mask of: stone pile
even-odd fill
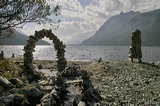
[[[49,82],[47,81],[49,80],[42,80],[36,83],[36,82],[29,84],[20,80],[21,79],[16,78],[12,78],[8,79],[2,76],[0,76],[0,106],[60,106],[63,104],[63,100],[66,99],[65,96],[66,94],[65,83],[61,75],[59,73],[59,75],[57,74],[53,80],[55,81]]]
[[[63,42],[58,39],[52,32],[52,30],[49,30],[43,29],[39,31],[35,31],[34,37],[33,35],[29,36],[29,40],[26,41],[28,42],[27,45],[24,46],[24,52],[25,50],[24,57],[24,65],[27,70],[32,70],[34,69],[33,64],[33,60],[34,58],[32,52],[36,51],[35,50],[34,47],[35,49],[36,44],[40,38],[41,39],[45,37],[45,36],[51,40],[52,40],[52,41],[54,45],[54,47],[57,52],[57,59],[58,59],[57,61],[58,71],[63,71],[65,68],[67,64],[67,62],[64,56],[66,55],[64,54],[65,52],[64,48],[67,46],[63,45]]]
[[[69,66],[65,68],[62,72],[62,76],[65,77],[69,76],[67,77],[72,76],[74,77],[81,76],[85,73],[85,70],[81,70],[80,67],[81,66],[75,65],[71,65],[73,66]]]
[[[134,62],[133,61],[133,58],[135,58],[139,60],[137,61],[141,63],[142,62],[141,58],[142,58],[141,43],[141,31],[138,30],[138,29],[134,32],[132,32],[131,43],[130,49],[129,52],[129,57],[130,61]]]
[[[56,78],[54,76],[53,81],[49,86],[48,83],[46,81],[42,82],[40,82],[43,86],[45,88],[44,90],[46,91],[44,96],[42,97],[40,106],[58,106],[63,105],[64,101],[66,98],[66,94],[67,92],[64,80],[63,79],[63,78],[60,73],[57,73]]]
[[[88,75],[87,71],[86,74],[85,73],[82,77],[83,81],[82,86],[83,90],[82,88],[82,93],[83,97],[82,95],[82,101],[84,101],[86,105],[90,105],[88,106],[94,105],[94,103],[100,102],[102,99],[98,92],[95,90],[92,84],[92,81],[90,79],[90,75]]]
[[[81,67],[76,64],[75,64],[73,65],[72,65],[68,67],[67,67],[61,72],[63,77],[66,79],[68,79],[66,83],[67,84],[69,85],[67,86],[77,86],[77,84],[78,82],[79,87],[78,86],[77,89],[79,88],[80,95],[77,91],[73,91],[73,92],[77,92],[77,95],[76,93],[73,101],[73,106],[94,106],[94,105],[102,100],[101,96],[99,94],[94,88],[92,84],[92,81],[91,81],[89,73],[85,70],[79,68]],[[70,93],[72,94],[72,90]],[[77,87],[73,87],[74,88],[76,88]],[[72,80],[75,79],[77,80]],[[81,79],[78,79],[79,78]],[[71,80],[73,81],[70,81]]]

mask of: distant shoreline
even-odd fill
[[[128,58],[129,46],[66,46],[65,51],[65,56],[66,60],[77,61],[95,61],[99,59],[100,58],[105,61],[113,60],[116,61],[128,61]],[[34,59],[49,60],[56,60],[56,57],[57,51],[55,51],[54,46],[50,45],[51,46],[42,45],[38,45],[34,48],[35,50],[35,52],[33,52],[34,58]],[[147,62],[156,62],[160,61],[160,47],[150,47],[142,46],[142,61]],[[25,45],[15,46],[9,45],[11,46],[6,45],[2,47],[0,47],[0,51],[4,51],[4,57],[9,58],[13,55],[11,54],[14,53],[15,57],[18,58],[23,58],[24,50],[23,52],[24,46]]]
[[[91,64],[98,64],[98,62],[98,60],[67,60],[67,61],[70,65],[70,63],[75,63],[73,62],[77,63],[81,63],[86,64],[84,63]],[[45,59],[47,60],[43,59],[33,59],[33,64],[36,63],[46,63],[44,64],[51,63],[56,63],[57,60],[49,60]],[[156,62],[152,61],[154,62],[143,62],[142,60],[142,63],[138,63],[135,59],[133,63],[134,65],[134,63],[139,64],[150,64],[160,66],[160,61]],[[14,62],[18,61],[22,63],[24,59],[22,58],[6,58],[6,60],[7,60],[16,61]],[[132,63],[130,61],[126,61],[114,60],[110,60],[106,61],[108,60],[103,60],[100,62],[99,63],[104,62],[123,62]]]

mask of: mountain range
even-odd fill
[[[2,39],[2,44],[5,45],[26,45],[27,43],[26,39],[27,41],[29,38],[29,37],[17,31],[15,31],[16,36],[15,34],[15,36],[10,38],[6,38]],[[51,45],[49,43],[43,40],[40,40],[35,44],[40,45]]]
[[[126,13],[121,12],[119,15],[116,15],[111,17],[97,30],[95,34],[88,39],[83,41],[80,45],[96,45],[115,46],[129,46],[131,42],[131,33],[137,29],[139,29],[141,32],[142,45],[145,46],[160,46],[160,9],[152,11],[143,13],[131,11]]]

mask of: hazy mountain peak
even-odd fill
[[[16,36],[12,37],[13,38],[8,38],[2,39],[2,44],[5,45],[23,45],[27,44],[27,41],[25,41],[29,39],[29,37],[28,36],[21,33],[17,31],[15,31]],[[49,45],[49,43],[43,40],[39,40],[37,43],[37,45]]]
[[[136,30],[137,29],[141,30],[142,34],[142,45],[149,45],[160,46],[160,41],[156,40],[160,38],[159,34],[160,32],[160,30],[158,29],[160,26],[160,9],[154,11],[143,13],[131,11],[126,13],[121,12],[119,15],[116,15],[111,17],[97,30],[95,34],[88,39],[83,41],[81,44],[82,45],[105,45],[109,46],[113,45],[120,46],[125,45],[129,46],[130,44],[130,39],[132,31]]]

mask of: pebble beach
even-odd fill
[[[159,106],[160,104],[160,64],[159,62],[153,63],[141,63],[133,62],[135,63],[124,61],[104,61],[102,60],[101,62],[93,61],[67,61],[67,67],[75,65],[80,67],[80,70],[84,70],[88,72],[90,76],[90,79],[92,83],[94,89],[98,92],[102,99],[98,102],[93,105],[106,106],[135,106],[140,105],[149,106],[153,105],[154,106]],[[48,69],[52,71],[56,71],[57,70],[56,61],[52,60],[34,60],[33,65],[37,68],[41,66],[41,69]],[[10,59],[10,60],[14,66],[18,67],[23,65],[23,59],[14,58]]]

